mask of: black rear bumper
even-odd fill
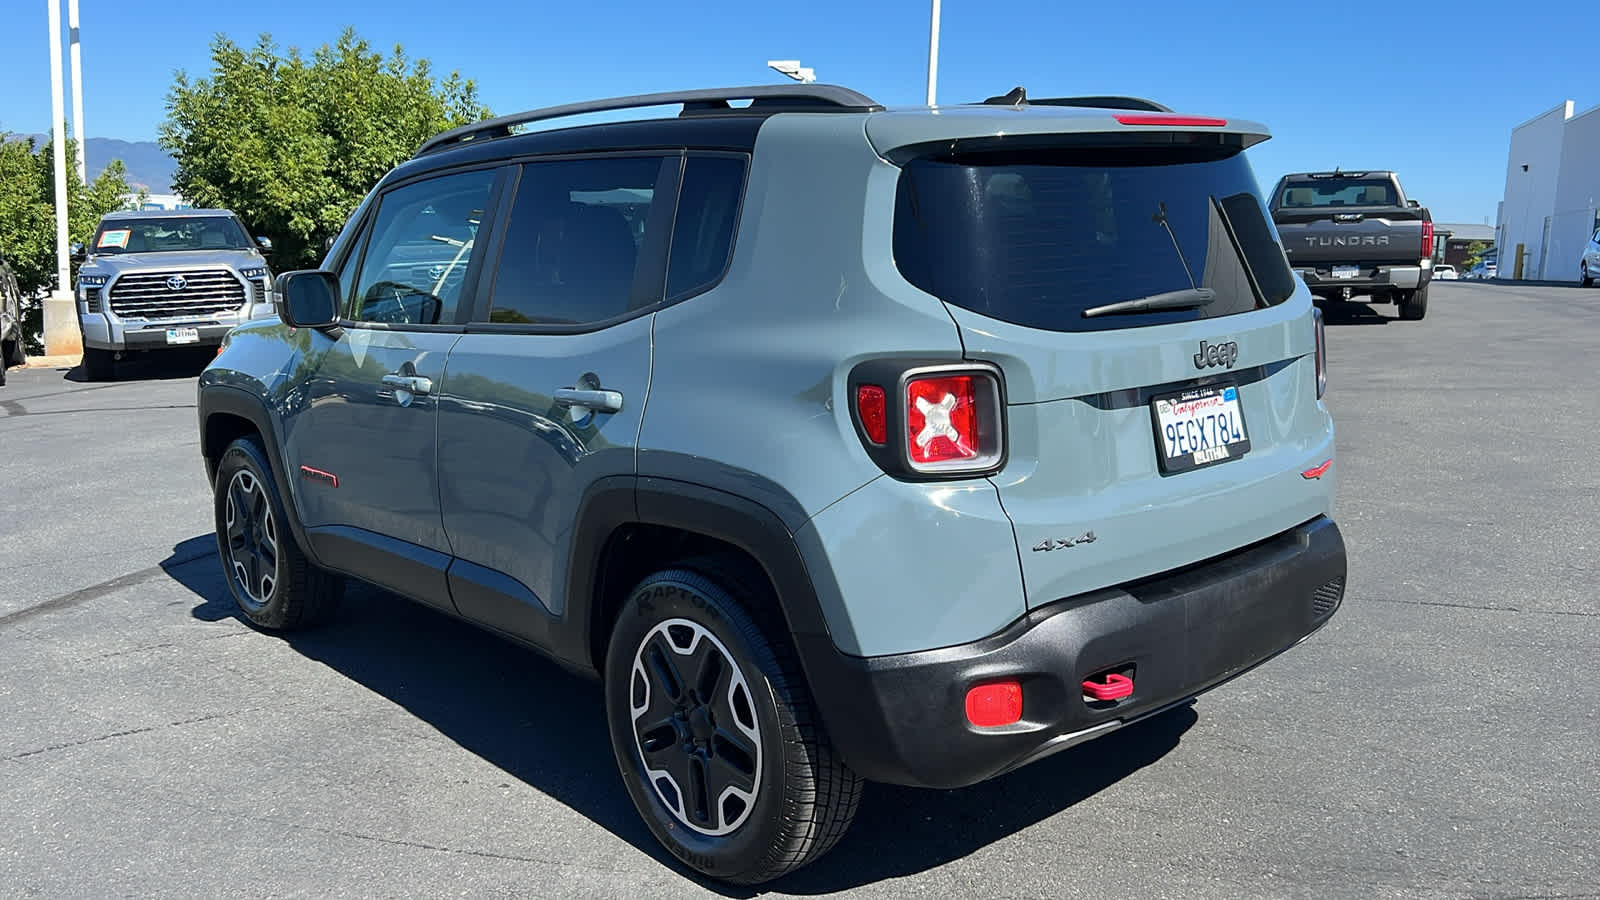
[[[841,655],[824,636],[800,636],[801,649],[811,686],[833,743],[853,770],[870,780],[949,789],[976,783],[1179,704],[1289,649],[1324,624],[1342,601],[1347,562],[1342,537],[1332,520],[1319,518],[1250,547],[1161,577],[1060,601],[1034,611],[999,634],[973,644],[893,656],[864,658]],[[1000,679],[1018,679],[1023,691],[1022,720],[1014,725],[979,729],[965,718],[965,697],[972,685]],[[1132,675],[1133,695],[1117,701],[1087,701],[1080,685],[1088,677],[1109,671]]]

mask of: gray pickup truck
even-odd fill
[[[1287,174],[1278,183],[1268,204],[1291,265],[1317,298],[1324,300],[1350,300],[1358,296],[1397,304],[1402,319],[1421,320],[1426,312],[1434,241],[1431,214],[1415,200],[1408,199],[1393,171],[1333,172]]]
[[[113,212],[101,220],[89,247],[75,246],[74,255],[83,262],[77,278],[76,300],[84,347],[83,372],[89,381],[114,379],[118,362],[135,352],[221,344],[224,334],[243,321],[274,316],[271,274],[261,251],[271,246],[265,238],[252,238],[231,210],[201,210]]]

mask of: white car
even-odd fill
[[[1600,276],[1600,229],[1597,229],[1586,246],[1580,265],[1580,282],[1583,287],[1592,287],[1595,278]]]
[[[1457,280],[1459,276],[1457,271],[1453,265],[1445,264],[1438,264],[1433,267],[1433,278],[1443,280]]]
[[[1483,262],[1481,261],[1465,272],[1467,278],[1474,279],[1488,279],[1495,278],[1497,274],[1497,264],[1493,262]]]

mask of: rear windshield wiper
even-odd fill
[[[1085,309],[1081,314],[1085,319],[1109,315],[1198,308],[1206,306],[1213,302],[1216,296],[1216,290],[1199,287],[1159,293]]]

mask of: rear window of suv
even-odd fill
[[[1033,328],[1077,332],[1129,328],[1237,314],[1282,302],[1294,292],[1294,281],[1247,161],[1242,153],[1147,147],[1032,150],[922,158],[907,162],[900,177],[894,228],[894,260],[907,281],[945,301],[990,317]],[[1094,307],[1195,288],[1212,289],[1213,300],[1196,308],[1085,316]]]

